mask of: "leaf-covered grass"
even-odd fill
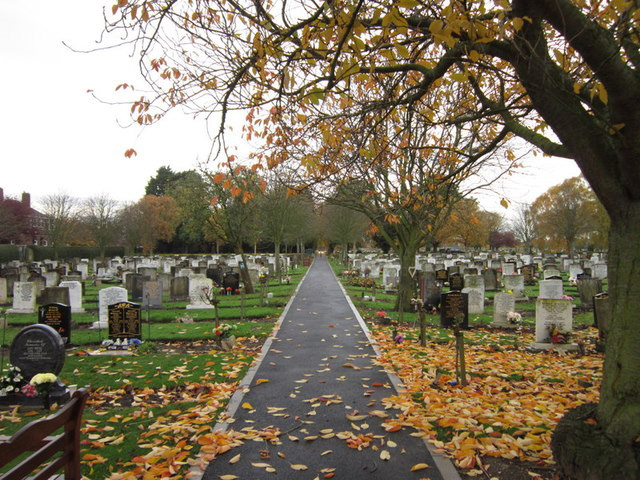
[[[149,311],[150,326],[147,322],[147,311],[142,312],[142,329],[143,347],[132,355],[86,355],[87,351],[97,348],[108,332],[87,329],[86,324],[97,320],[97,293],[99,288],[86,283],[85,308],[96,310],[72,316],[80,327],[72,330],[72,343],[77,347],[68,350],[63,369],[58,377],[65,383],[89,387],[91,395],[83,417],[82,472],[87,478],[99,479],[124,476],[128,472],[153,478],[161,478],[172,471],[185,475],[199,450],[213,432],[217,417],[255,357],[259,344],[249,340],[262,339],[269,335],[277,318],[307,269],[300,268],[291,275],[291,285],[269,285],[268,291],[275,293],[268,305],[261,306],[261,292],[248,295],[242,300],[239,296],[220,296],[220,320],[233,324],[233,333],[238,339],[238,344],[231,353],[216,350],[212,331],[215,325],[213,310],[185,310],[186,302],[165,302],[164,309]],[[25,424],[46,414],[40,407],[0,407],[0,431],[2,435],[11,435]],[[8,314],[9,326],[4,332],[4,345],[9,345],[22,326],[37,322],[37,315],[20,315]],[[156,353],[141,353],[154,344],[164,344],[165,351]],[[195,323],[175,323],[183,319],[193,319]],[[244,321],[240,305],[244,299]]]

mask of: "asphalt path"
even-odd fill
[[[394,415],[394,410],[384,410],[381,399],[396,393],[390,377],[381,367],[374,365],[375,353],[350,303],[346,298],[325,257],[317,257],[287,310],[279,330],[253,376],[241,399],[234,398],[235,407],[229,406],[234,417],[227,427],[235,430],[277,428],[282,433],[276,444],[266,441],[248,441],[213,460],[202,475],[204,480],[218,480],[224,475],[235,475],[239,480],[279,478],[284,479],[414,479],[449,480],[458,477],[448,460],[432,456],[422,439],[411,435],[410,428],[388,433],[381,425],[385,419],[375,415]],[[346,436],[356,437],[369,444],[358,449],[349,447]],[[428,468],[410,471],[417,464],[428,464]],[[235,463],[228,462],[239,453],[241,459]],[[352,441],[352,446],[357,446],[358,440]]]

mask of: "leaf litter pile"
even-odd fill
[[[424,348],[413,342],[398,343],[392,340],[389,329],[374,329],[375,340],[381,351],[378,363],[396,372],[407,390],[384,399],[386,408],[396,408],[402,413],[385,421],[388,429],[410,427],[416,430],[413,435],[426,437],[441,452],[451,457],[458,468],[464,469],[467,476],[483,474],[483,457],[498,457],[529,462],[541,466],[553,465],[550,443],[553,430],[566,411],[579,404],[598,401],[603,356],[590,350],[584,356],[546,352],[532,353],[516,346],[499,346],[501,338],[514,336],[480,329],[465,332],[468,384],[465,388],[457,383],[455,372],[455,343],[429,343]],[[525,333],[518,339],[521,346],[533,341],[533,335]],[[591,327],[583,333],[583,337],[595,337],[597,331]],[[415,329],[408,329],[403,333],[415,336]],[[584,338],[585,343],[594,343],[593,338]]]

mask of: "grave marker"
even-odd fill
[[[459,291],[454,291],[450,292],[444,293],[441,296],[441,327],[449,328],[461,318],[460,328],[468,328],[468,295]]]
[[[139,304],[124,301],[119,303],[113,304],[108,306],[108,335],[110,340],[129,340],[134,338],[141,339],[141,309]]]
[[[58,303],[50,303],[39,307],[38,312],[38,320],[40,324],[47,325],[56,331],[62,338],[66,345],[71,345],[71,307],[67,305]]]

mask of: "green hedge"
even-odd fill
[[[2,244],[0,247],[0,262],[8,262],[14,260],[19,260],[19,251],[18,246],[14,245],[6,244]]]
[[[58,247],[58,259],[85,258],[94,258],[99,257],[99,248],[94,246],[66,246],[62,247]],[[46,259],[53,259],[54,257],[53,247],[33,246],[28,247],[33,253],[33,261],[40,261]],[[121,246],[111,246],[105,248],[105,253],[106,257],[124,256],[125,252],[125,247]]]

